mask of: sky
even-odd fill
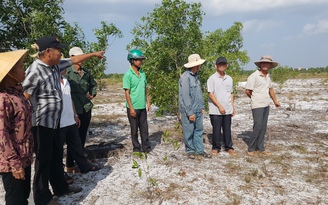
[[[242,23],[244,27],[242,33],[244,40],[243,50],[246,50],[251,61],[242,68],[245,70],[255,70],[254,61],[258,61],[262,55],[271,55],[274,61],[278,62],[282,66],[287,66],[295,68],[324,67],[328,66],[328,0],[206,0],[198,1],[184,0],[189,3],[194,2],[202,2],[202,9],[204,12],[202,29],[203,33],[207,31],[211,32],[221,28],[225,30],[229,28],[237,21]],[[113,23],[117,28],[121,30],[124,36],[123,38],[109,39],[110,46],[106,52],[106,57],[108,64],[105,73],[124,73],[129,67],[129,63],[126,59],[128,52],[125,47],[132,41],[133,36],[130,32],[137,23],[141,23],[141,17],[147,16],[147,12],[152,12],[156,5],[161,4],[161,0],[78,0],[64,0],[63,7],[65,12],[64,17],[67,22],[72,23],[77,22],[84,32],[89,42],[96,42],[92,29],[96,28],[100,28],[100,22],[105,21],[108,23]]]

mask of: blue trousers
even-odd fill
[[[248,150],[249,152],[258,151],[264,151],[265,149],[264,145],[265,137],[267,126],[268,119],[269,113],[269,106],[262,108],[258,108],[252,109],[253,121],[253,132],[251,136],[250,140],[248,144]]]
[[[189,154],[201,154],[204,152],[203,135],[204,128],[203,125],[203,116],[201,112],[197,113],[195,113],[196,117],[196,121],[194,122],[189,121],[189,119],[186,113],[182,113],[181,117],[182,123],[183,132],[185,147],[186,152]]]

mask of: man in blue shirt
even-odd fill
[[[181,76],[179,80],[179,110],[181,113],[181,117],[183,132],[185,147],[185,149],[190,159],[194,159],[196,155],[201,155],[210,159],[211,155],[204,152],[203,136],[203,127],[204,101],[200,83],[198,75],[198,72],[205,60],[201,59],[198,54],[193,54],[188,57],[188,63],[184,64],[184,67],[189,68]]]

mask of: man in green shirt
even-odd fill
[[[66,77],[70,83],[72,100],[73,100],[76,112],[81,122],[79,129],[79,135],[81,139],[82,147],[84,149],[88,129],[91,119],[91,112],[93,105],[92,100],[97,94],[97,83],[94,79],[90,72],[86,69],[82,67],[82,63],[78,63],[80,64],[75,64],[67,69]],[[70,48],[69,55],[72,56],[76,56],[84,54],[81,48],[77,47]],[[66,162],[67,170],[74,167],[74,162],[71,156],[68,153]]]
[[[131,129],[131,136],[133,148],[133,152],[150,152],[151,150],[150,143],[148,139],[148,134],[147,111],[150,111],[150,101],[148,96],[147,83],[146,76],[141,67],[145,58],[140,50],[131,50],[128,55],[127,58],[131,65],[129,70],[124,74],[123,81],[123,88],[125,91],[127,114],[130,123]],[[138,138],[138,129],[140,130],[141,140],[141,146]],[[145,109],[147,104],[147,110]]]

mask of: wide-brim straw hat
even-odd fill
[[[12,51],[0,53],[0,83],[3,79],[8,73],[15,65],[19,60],[27,55],[28,50],[15,50],[17,51]]]
[[[265,55],[261,57],[260,61],[254,62],[256,66],[259,66],[257,67],[261,68],[261,63],[263,62],[267,62],[271,64],[271,65],[270,69],[275,67],[278,66],[278,63],[273,61],[271,56],[267,55]]]
[[[200,54],[193,54],[189,56],[188,59],[188,63],[184,64],[184,67],[189,68],[191,68],[202,64],[206,61],[204,59],[200,59],[202,58],[198,55]]]

